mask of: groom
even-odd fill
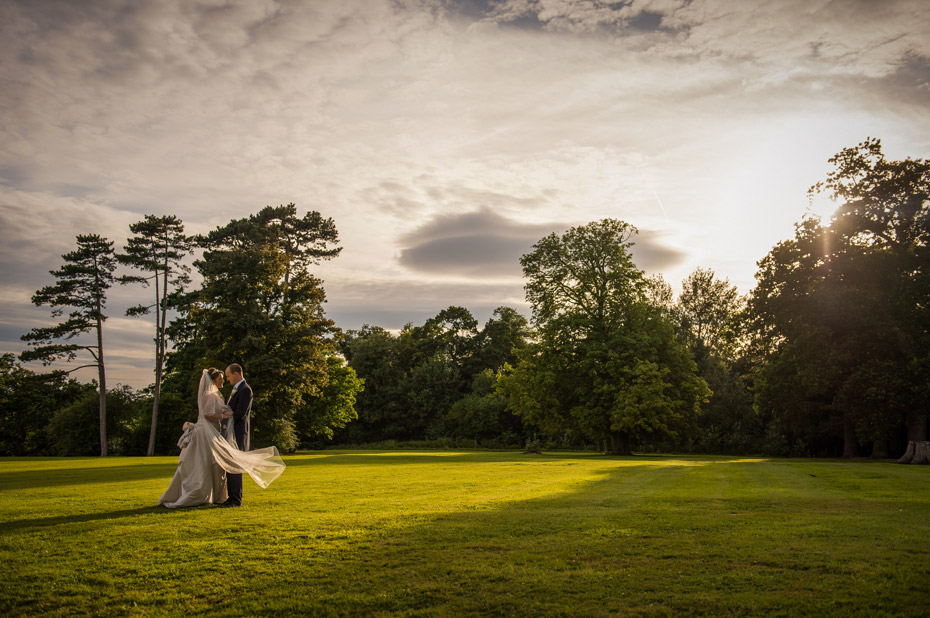
[[[224,370],[228,382],[233,385],[233,390],[228,402],[229,406],[232,410],[232,421],[234,425],[234,432],[237,444],[241,451],[249,451],[249,418],[253,396],[252,390],[244,380],[242,367],[237,364],[231,364]],[[238,507],[242,505],[243,485],[242,474],[227,474],[228,500],[220,505],[226,507]]]

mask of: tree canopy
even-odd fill
[[[811,195],[824,192],[840,203],[832,220],[826,224],[811,216],[796,225],[795,237],[780,243],[760,262],[749,306],[758,364],[757,405],[812,441],[842,438],[844,457],[856,456],[862,439],[875,443],[874,450],[883,452],[896,427],[906,424],[910,439],[925,440],[928,399],[926,379],[928,364],[927,274],[930,162],[924,160],[886,161],[879,141],[870,139],[853,148],[847,148],[829,160],[835,166],[824,181],[811,188]]]
[[[136,453],[147,443],[149,453],[174,449],[177,427],[191,416],[200,368],[239,363],[255,386],[254,443],[278,445],[283,451],[335,442],[345,444],[401,440],[476,446],[590,447],[607,445],[616,455],[638,450],[885,457],[927,437],[930,363],[930,160],[887,160],[878,139],[868,139],[831,157],[832,170],[808,191],[811,199],[823,194],[838,205],[830,221],[808,215],[758,263],[755,287],[747,297],[709,268],[697,267],[683,282],[678,298],[660,274],[647,276],[632,259],[637,228],[616,218],[596,221],[541,238],[521,260],[531,322],[512,307],[498,307],[483,326],[467,307],[451,305],[419,324],[409,323],[398,331],[370,325],[344,333],[325,315],[323,282],[311,273],[313,266],[340,254],[335,222],[314,211],[299,215],[295,204],[265,208],[192,239],[177,218],[149,216],[133,225],[123,253],[115,256],[112,243],[96,235],[77,236],[78,246],[53,273],[56,283],[36,291],[33,302],[50,307],[59,324],[35,328],[22,338],[32,345],[20,358],[48,363],[81,359],[98,370],[97,400],[101,452]],[[32,409],[33,415],[8,412],[4,422],[23,426],[0,434],[1,452],[87,454],[92,394],[60,372],[38,377],[5,357],[0,360],[0,403]],[[136,393],[122,386],[107,393],[103,348],[106,292],[115,281],[154,284],[154,300],[129,308],[130,316],[156,310],[155,385]],[[203,281],[189,293],[186,255],[194,247],[203,253],[194,263]],[[30,397],[55,407],[44,412],[29,408]],[[136,272],[115,278],[116,259]],[[167,326],[167,311],[176,306],[179,317]],[[162,407],[167,427],[155,428]],[[151,409],[151,422],[141,420],[145,405]]]
[[[191,384],[197,379],[195,368],[234,363],[242,364],[247,379],[255,378],[253,443],[274,444],[286,452],[296,447],[295,415],[308,398],[322,396],[331,376],[330,357],[337,353],[335,340],[341,332],[323,312],[325,296],[321,281],[310,273],[307,266],[338,255],[338,236],[333,221],[313,211],[299,218],[293,204],[277,207],[267,207],[251,217],[234,220],[197,239],[205,253],[194,265],[203,277],[202,287],[189,296],[182,319],[172,327],[172,335],[182,351],[174,357],[171,370],[186,375]]]
[[[662,295],[650,295],[654,288],[634,263],[629,250],[637,228],[619,220],[605,219],[542,238],[521,260],[527,281],[526,292],[538,338],[521,352],[517,367],[503,379],[501,391],[509,397],[509,406],[530,423],[549,432],[576,432],[592,439],[609,439],[613,454],[629,454],[634,444],[656,434],[674,435],[691,424],[710,391],[699,376],[687,350],[678,341],[664,308],[649,301]]]

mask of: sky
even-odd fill
[[[392,329],[423,321],[451,304],[468,307],[482,323],[501,304],[528,314],[518,258],[543,236],[608,216],[638,227],[633,254],[640,269],[662,275],[674,288],[697,267],[710,268],[746,293],[753,287],[757,262],[809,212],[827,216],[833,204],[807,201],[807,189],[830,171],[828,157],[871,136],[880,138],[889,159],[930,157],[930,4],[922,0],[316,0],[294,1],[252,0],[0,0],[0,352],[22,353],[22,333],[53,322],[49,308],[32,306],[31,295],[48,284],[78,234],[99,233],[122,247],[130,224],[149,214],[179,216],[190,233],[203,233],[269,205],[295,203],[302,214],[313,209],[336,221],[342,255],[313,269],[327,292],[326,313],[344,330],[370,323]],[[108,382],[142,387],[153,381],[152,318],[123,318],[125,307],[149,300],[150,290],[125,285],[111,290],[104,334]],[[74,376],[89,381],[93,373],[83,369]]]

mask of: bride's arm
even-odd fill
[[[212,409],[203,415],[208,419],[214,421],[224,419],[227,415],[228,406],[223,402],[221,397],[217,393],[212,402]]]

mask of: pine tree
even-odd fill
[[[35,328],[21,338],[34,347],[22,353],[20,359],[25,362],[38,360],[47,366],[60,359],[74,361],[82,352],[89,355],[93,361],[72,369],[69,373],[85,367],[97,367],[99,379],[100,440],[101,457],[107,455],[106,400],[106,384],[103,339],[103,324],[105,320],[106,292],[115,281],[113,273],[117,264],[112,243],[99,235],[77,235],[77,249],[62,256],[65,263],[59,270],[49,272],[58,280],[55,284],[38,290],[31,300],[37,306],[46,305],[52,307],[52,317],[61,317],[68,308],[72,308],[66,320],[54,326]],[[67,343],[80,335],[92,331],[96,333],[96,344]]]
[[[125,314],[129,316],[147,315],[155,309],[155,378],[151,425],[147,455],[151,457],[154,453],[163,372],[167,340],[166,331],[168,310],[171,298],[184,292],[184,286],[190,283],[190,267],[181,261],[192,251],[193,240],[185,235],[183,223],[175,216],[163,216],[147,215],[144,220],[132,224],[129,229],[134,235],[127,242],[124,254],[116,256],[120,263],[144,272],[145,276],[126,276],[119,279],[121,283],[140,283],[146,286],[154,284],[155,299],[153,304],[130,307]]]

